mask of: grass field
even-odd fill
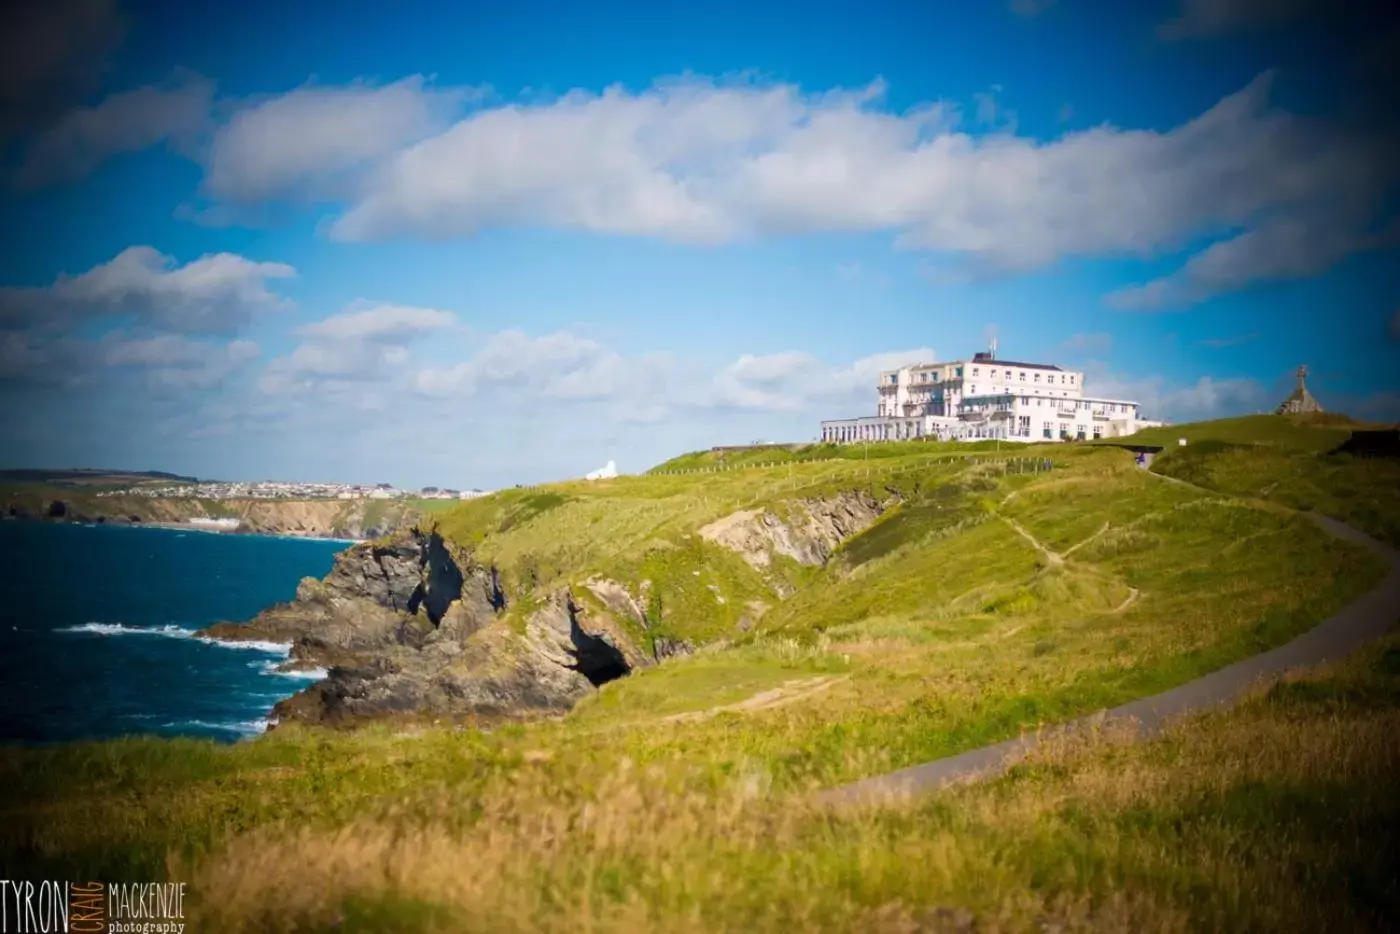
[[[189,880],[197,930],[944,931],[983,930],[1384,930],[1400,917],[1397,878],[1400,644],[1393,640],[1335,668],[1286,680],[1233,711],[1193,720],[1151,745],[1129,746],[1108,737],[1048,749],[1005,779],[899,807],[833,814],[815,809],[812,790],[967,749],[1163,689],[1288,640],[1374,585],[1383,566],[1252,487],[1231,489],[1213,463],[1231,444],[1279,452],[1329,499],[1315,509],[1348,517],[1369,514],[1367,478],[1343,483],[1325,458],[1334,429],[1248,422],[1195,426],[1186,453],[1212,472],[1180,475],[1205,491],[1138,470],[1126,452],[1080,444],[1035,449],[1054,469],[1021,473],[1005,452],[895,445],[870,458],[793,456],[775,466],[650,475],[498,493],[437,514],[438,529],[496,563],[512,588],[547,588],[599,576],[648,585],[660,608],[651,632],[698,642],[699,651],[611,683],[562,718],[484,731],[374,726],[349,734],[290,728],[235,746],[142,738],[0,754],[0,876]],[[698,535],[699,528],[743,508],[790,517],[800,504],[859,490],[889,506],[876,524],[839,545],[825,567],[759,566]],[[1175,477],[1174,452],[1157,463]]]
[[[1153,470],[1213,490],[1281,503],[1294,509],[1315,511],[1349,523],[1383,540],[1400,544],[1400,462],[1382,458],[1371,459],[1328,453],[1348,438],[1349,430],[1324,421],[1320,426],[1276,416],[1258,416],[1178,429],[1159,429],[1153,434],[1144,433],[1144,443],[1167,443],[1167,451],[1154,462]],[[1181,448],[1169,436],[1187,437],[1193,442]]]

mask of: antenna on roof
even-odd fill
[[[997,329],[995,324],[990,324],[986,329],[986,333],[989,343],[989,348],[988,359],[995,360],[997,348]]]

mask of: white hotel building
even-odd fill
[[[1126,436],[1161,423],[1142,419],[1138,402],[1085,395],[1083,374],[1052,365],[998,360],[993,352],[976,353],[971,360],[918,364],[879,374],[877,416],[821,422],[821,441],[837,443],[914,439],[977,441],[987,439],[1021,442],[1080,440]]]

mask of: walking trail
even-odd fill
[[[1300,666],[1312,666],[1343,657],[1389,631],[1400,616],[1400,551],[1336,520],[1311,513],[1303,514],[1337,538],[1362,545],[1385,559],[1390,566],[1386,577],[1375,588],[1304,634],[1275,649],[1241,661],[1167,691],[1079,719],[1052,730],[1049,735],[1028,734],[965,753],[892,772],[821,792],[820,800],[832,804],[871,803],[934,791],[956,783],[1002,774],[1042,741],[1054,735],[1075,734],[1110,725],[1145,738],[1158,734],[1172,719],[1231,703],[1254,687],[1260,680]]]

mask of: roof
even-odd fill
[[[989,360],[984,359],[973,361],[979,363],[998,364],[1008,367],[1013,367],[1054,371],[1062,372],[1062,368],[1058,366],[1045,364],[993,359]]]

